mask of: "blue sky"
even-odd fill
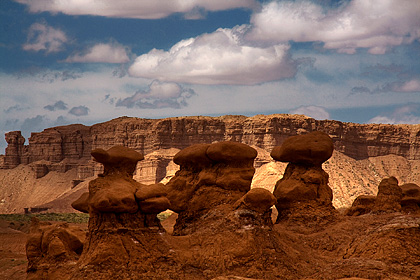
[[[349,0],[345,1],[317,0],[312,1],[194,0],[93,1],[61,0],[0,0],[0,134],[20,129],[25,137],[49,127],[74,123],[89,125],[122,116],[131,116],[145,118],[160,118],[176,116],[241,114],[251,116],[256,114],[295,113],[303,114],[319,119],[330,119],[360,123],[420,123],[420,2],[416,0]],[[0,140],[0,154],[4,151],[6,144],[3,135]]]

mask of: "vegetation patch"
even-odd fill
[[[59,221],[71,223],[87,223],[89,219],[89,214],[85,213],[39,213],[37,214],[0,214],[0,220],[12,221],[25,222],[29,222],[33,216],[43,221]]]

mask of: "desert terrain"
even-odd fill
[[[395,126],[383,125],[360,126],[337,122],[325,123],[301,116],[282,115],[247,118],[240,116],[228,116],[217,118],[201,117],[162,120],[155,125],[150,142],[144,134],[138,134],[144,120],[126,118],[118,119],[92,127],[76,126],[52,128],[32,136],[28,145],[16,145],[19,134],[12,135],[0,174],[0,212],[4,214],[43,213],[77,213],[71,204],[88,190],[89,183],[103,171],[103,167],[92,159],[88,151],[98,147],[109,148],[115,145],[123,145],[145,154],[143,159],[136,164],[133,179],[143,184],[170,183],[181,167],[173,161],[174,156],[187,147],[201,143],[211,144],[223,140],[242,142],[257,152],[252,164],[255,172],[249,182],[250,189],[266,189],[273,194],[277,182],[285,175],[287,163],[273,159],[270,152],[291,136],[302,135],[319,130],[326,132],[334,143],[334,150],[328,159],[322,162],[322,168],[328,175],[328,185],[332,191],[331,204],[336,212],[326,215],[321,211],[308,221],[307,213],[284,220],[277,220],[278,212],[274,207],[270,218],[274,223],[269,230],[255,231],[233,235],[226,234],[226,228],[213,228],[215,236],[222,234],[221,238],[228,248],[240,238],[247,250],[255,250],[245,238],[257,238],[265,250],[276,250],[259,252],[266,260],[235,268],[235,261],[220,253],[224,263],[214,259],[213,267],[225,267],[225,271],[205,270],[201,261],[209,261],[217,252],[206,256],[201,250],[214,250],[223,248],[214,237],[201,239],[209,234],[209,229],[204,227],[191,234],[172,235],[177,214],[173,214],[161,223],[166,232],[161,235],[161,241],[175,249],[190,267],[186,279],[279,279],[314,279],[337,279],[353,277],[368,279],[417,279],[420,275],[418,268],[420,257],[419,243],[420,217],[418,212],[389,211],[350,216],[344,215],[359,195],[377,196],[382,179],[393,177],[402,185],[409,183],[420,184],[420,125]],[[0,222],[2,239],[1,250],[1,277],[8,279],[26,279],[27,260],[25,252],[25,243],[29,235],[30,221],[14,221],[4,215]],[[87,223],[78,224],[70,222],[71,226],[79,227],[83,232],[88,233]],[[271,274],[260,273],[269,267],[276,267]],[[185,126],[181,135],[174,135],[181,124]],[[343,129],[354,136],[346,138]],[[273,237],[259,239],[261,235],[268,234]],[[197,256],[191,256],[191,250],[198,250]],[[193,140],[191,135],[198,131],[197,138]],[[119,133],[122,127],[126,137]],[[61,223],[53,220],[52,226]],[[149,279],[171,279],[163,277]]]

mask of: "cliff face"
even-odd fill
[[[290,136],[307,133],[316,130],[328,133],[334,141],[335,150],[357,160],[392,154],[398,155],[410,160],[420,160],[420,125],[394,125],[345,123],[331,120],[317,120],[299,115],[259,115],[254,117],[236,116],[208,117],[181,117],[161,119],[144,119],[123,117],[91,126],[73,125],[51,128],[39,133],[33,133],[29,139],[29,145],[24,145],[24,139],[19,132],[10,132],[6,134],[7,147],[3,168],[13,168],[22,163],[27,164],[35,161],[44,160],[57,163],[65,159],[71,162],[89,161],[90,157],[90,150],[97,148],[109,148],[115,145],[122,145],[136,150],[146,155],[156,150],[173,148],[182,149],[197,143],[209,143],[221,141],[235,141],[258,147],[270,152],[274,147],[282,144],[284,140]]]

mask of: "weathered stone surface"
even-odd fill
[[[85,213],[89,213],[89,192],[86,192],[82,194],[76,201],[72,202],[71,206],[75,209],[81,212]]]
[[[240,208],[249,209],[258,212],[263,213],[269,210],[277,201],[275,197],[272,193],[265,189],[261,188],[254,188],[249,191],[240,199],[235,203],[235,208]]]
[[[333,140],[336,150],[356,159],[392,154],[403,156],[410,160],[420,159],[420,125],[353,124],[330,120],[317,120],[297,115],[259,115],[254,117],[236,116],[208,117],[182,117],[162,119],[144,119],[123,117],[89,127],[81,125],[73,125],[50,128],[38,133],[33,133],[29,140],[29,146],[22,146],[16,136],[16,132],[7,135],[9,148],[6,152],[5,168],[12,168],[20,163],[27,163],[43,159],[54,162],[67,158],[74,160],[82,159],[89,160],[91,150],[99,147],[108,148],[117,145],[127,146],[143,154],[148,154],[156,150],[173,148],[184,149],[194,144],[227,141],[234,141],[261,148],[270,151],[275,147],[281,145],[287,137],[317,131],[322,131],[328,134]]]
[[[279,213],[277,218],[277,222],[284,220],[293,223],[312,223],[316,220],[322,220],[324,224],[332,220],[337,213],[332,205],[333,194],[331,189],[328,185],[328,175],[322,168],[321,163],[326,160],[331,156],[333,147],[331,139],[328,140],[329,136],[323,133],[314,132],[307,135],[300,135],[289,138],[284,142],[283,146],[274,148],[271,154],[274,159],[285,161],[286,160],[294,161],[288,164],[282,178],[277,182],[273,193],[277,200],[276,207]],[[321,223],[316,223],[320,228],[326,225]]]
[[[154,265],[163,266],[169,257],[169,247],[162,239],[160,234],[163,230],[157,218],[156,214],[168,208],[170,204],[162,185],[158,184],[148,186],[138,183],[132,178],[138,161],[143,159],[143,155],[129,148],[121,146],[115,146],[109,149],[96,149],[92,151],[92,155],[96,160],[104,165],[104,173],[89,183],[89,195],[84,194],[72,204],[77,209],[83,211],[89,210],[89,226],[86,244],[78,261],[78,266],[67,274],[74,279],[132,279],[143,279],[149,277],[155,279],[161,272],[154,272]]]
[[[334,149],[333,142],[329,135],[320,131],[316,131],[303,135],[293,136],[285,140],[281,146],[275,147],[271,153],[272,158],[278,161],[295,163],[300,164],[320,165],[331,157]]]
[[[394,177],[390,177],[388,178],[384,178],[380,183],[378,187],[378,192],[372,212],[377,212],[375,213],[384,212],[390,212],[401,211],[401,201],[403,196],[402,191],[398,184],[398,180]]]
[[[31,224],[30,233],[26,245],[26,252],[28,260],[27,279],[41,279],[60,278],[59,275],[66,275],[69,269],[74,268],[76,263],[82,252],[83,248],[83,243],[85,239],[85,232],[76,226],[72,226],[66,223],[54,224],[46,222],[41,222],[34,217]]]
[[[402,190],[402,194],[403,196],[401,201],[401,205],[403,209],[403,211],[413,213],[420,213],[420,187],[417,185],[413,183],[408,183],[400,186]]]
[[[13,131],[5,134],[5,139],[9,146],[6,147],[4,160],[3,167],[7,169],[13,168],[17,166],[22,163],[23,164],[28,164],[27,157],[27,153],[28,147],[24,146],[25,140],[20,131]]]
[[[376,198],[376,196],[370,195],[361,195],[356,198],[350,208],[346,210],[346,215],[353,216],[357,216],[369,213],[371,212],[375,204]]]
[[[191,233],[197,230],[204,222],[200,217],[219,206],[230,205],[230,207],[239,199],[249,191],[253,175],[255,171],[253,164],[253,160],[257,155],[256,150],[244,144],[235,142],[227,142],[223,141],[209,145],[199,144],[191,146],[179,152],[174,158],[174,162],[180,165],[180,169],[170,181],[166,185],[169,199],[171,203],[171,209],[179,214],[178,220],[175,226],[174,233],[178,235],[183,235]]]
[[[32,162],[40,160],[45,160],[53,162],[59,162],[65,159],[73,160],[76,161],[82,159],[89,159],[90,155],[91,147],[90,143],[91,139],[90,128],[86,126],[78,124],[73,125],[63,126],[45,129],[43,132],[37,133],[32,133],[30,138],[28,139],[29,143],[28,148],[28,161]]]

